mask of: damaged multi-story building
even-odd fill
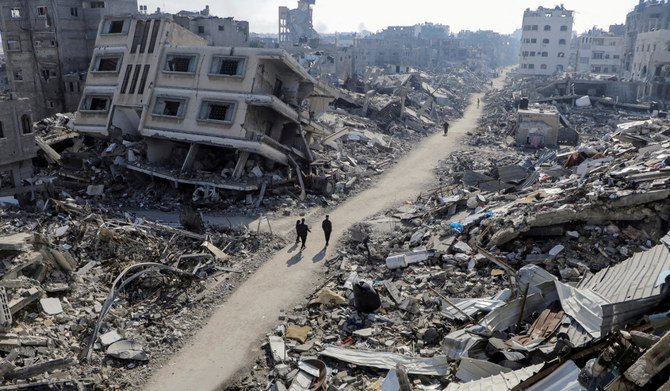
[[[280,45],[284,46],[302,43],[306,43],[310,40],[319,39],[319,35],[313,27],[313,12],[312,7],[315,3],[315,0],[298,0],[298,7],[295,9],[290,9],[285,6],[280,6],[278,19],[279,23],[279,27],[278,36]]]
[[[536,10],[526,9],[523,16],[520,61],[520,73],[524,75],[550,75],[568,70],[573,19],[573,11],[567,10],[561,5],[554,8],[548,8],[540,7]]]
[[[624,34],[618,35],[616,26],[611,26],[609,31],[605,31],[601,29],[594,28],[580,35],[578,39],[576,73],[590,73],[600,75],[617,75],[621,69],[622,60],[624,49]]]
[[[10,99],[6,97],[0,101],[0,197],[18,194],[22,192],[22,187],[26,186],[25,180],[33,176],[33,170],[32,159],[36,156],[37,148],[32,126],[33,117],[30,103],[28,99]]]
[[[35,0],[5,0],[0,6],[0,25],[11,94],[16,97],[26,98],[30,100],[35,118],[42,118],[55,113],[72,111],[76,110],[94,46],[98,24],[104,16],[114,14],[132,14],[137,12],[137,0],[96,1],[88,0],[61,0],[57,1]],[[114,30],[113,34],[124,34],[121,30]]]
[[[205,38],[210,46],[230,46],[234,47],[249,46],[249,23],[246,21],[240,21],[230,17],[223,18],[210,15],[208,5],[204,10],[197,12],[185,11],[181,11],[174,16],[174,21],[178,24],[199,36]]]
[[[298,163],[312,158],[309,146],[313,134],[326,131],[311,119],[314,113],[323,110],[332,98],[318,88],[317,83],[289,54],[280,49],[269,49],[208,46],[206,40],[178,25],[169,14],[104,19],[100,27],[89,75],[75,121],[75,129],[88,135],[107,136],[113,139],[142,139],[147,148],[126,155],[124,164],[128,169],[167,179],[174,183],[206,185],[213,188],[246,191],[255,190],[266,178],[261,178],[264,172],[279,172],[289,166],[299,172]],[[121,26],[122,34],[110,33],[111,26]]]

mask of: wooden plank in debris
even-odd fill
[[[62,164],[60,154],[57,152],[43,140],[39,137],[35,137],[35,140],[39,148],[44,152],[47,159],[50,163]]]
[[[72,366],[78,362],[73,358],[58,358],[60,359],[51,360],[17,369],[13,372],[5,375],[5,378],[10,379],[26,379],[45,372],[50,372],[55,370]]]
[[[384,280],[383,284],[389,293],[393,301],[397,304],[399,304],[402,300],[400,293],[398,289],[394,283],[390,280]]]
[[[206,241],[205,240],[202,244],[203,248],[204,247],[212,253],[215,257],[221,261],[225,261],[229,258],[227,254],[226,254],[217,247],[210,242]]]

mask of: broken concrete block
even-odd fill
[[[113,330],[99,336],[99,340],[100,342],[103,346],[107,346],[112,344],[123,339],[121,335],[115,330]]]
[[[110,345],[107,349],[106,354],[119,359],[126,360],[147,361],[148,357],[145,352],[141,344],[131,340],[120,340]]]
[[[578,239],[580,236],[579,232],[575,231],[567,231],[566,234],[567,237],[571,238]]]
[[[28,242],[32,239],[33,235],[30,233],[18,233],[16,234],[8,235],[0,237],[0,250],[12,250],[16,251],[24,249]]]
[[[25,307],[38,300],[42,296],[44,292],[37,287],[33,287],[24,292],[24,296],[17,298],[12,299],[9,303],[9,308],[12,315],[16,314],[17,312]]]
[[[365,329],[360,329],[353,332],[353,335],[360,337],[370,337],[374,334],[374,330],[371,328],[363,328]]]
[[[60,300],[57,298],[41,298],[40,301],[40,305],[43,311],[48,315],[54,315],[64,312]]]
[[[86,192],[88,196],[100,196],[104,194],[104,185],[89,185]]]
[[[468,254],[472,252],[473,251],[471,247],[469,245],[462,241],[457,241],[452,247],[453,251],[457,253],[464,253]]]
[[[269,339],[270,349],[275,363],[279,363],[283,362],[286,358],[286,350],[284,341],[281,337],[275,336],[270,336]]]
[[[565,247],[564,246],[559,244],[559,245],[554,246],[549,252],[549,255],[553,257],[557,256]]]

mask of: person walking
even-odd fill
[[[445,121],[444,125],[443,123],[444,134],[446,137],[449,127],[449,123]]]
[[[301,245],[300,251],[301,251],[306,248],[306,240],[308,232],[312,232],[309,228],[305,223],[305,219],[303,218],[297,228],[298,234],[302,242],[302,247]]]
[[[477,106],[478,108],[480,104],[480,100],[478,97],[477,99]]]
[[[332,224],[330,220],[329,219],[329,215],[326,215],[325,218],[322,223],[322,228],[324,232],[325,240],[325,247],[327,247],[329,243],[329,239],[332,231]]]
[[[297,245],[300,241],[300,226],[301,220],[297,220],[296,223],[296,239],[295,244]]]

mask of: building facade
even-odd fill
[[[624,39],[623,35],[616,36],[614,33],[594,28],[580,35],[578,39],[577,57],[576,72],[581,73],[606,74],[618,74],[621,70],[622,59],[624,51]]]
[[[0,100],[0,196],[11,195],[19,188],[25,185],[24,180],[33,175],[32,159],[36,156],[37,148],[32,126],[33,118],[30,102],[26,99],[5,99]]]
[[[94,1],[86,0],[61,0],[57,1],[39,0],[4,0],[0,6],[0,26],[11,93],[18,97],[27,98],[32,102],[34,118],[40,118],[59,112],[75,111],[81,96],[81,90],[94,46],[95,38],[99,23],[104,16],[114,14],[132,14],[137,12],[137,0]],[[121,34],[125,32],[113,30],[115,34]]]
[[[661,30],[666,30],[670,29],[670,3],[665,1],[651,0],[639,0],[639,4],[630,12],[626,15],[625,29],[623,70],[622,77],[631,78],[633,71],[633,59],[636,52],[637,40],[638,34]]]
[[[298,0],[298,7],[294,9],[290,9],[285,6],[280,6],[278,10],[278,32],[279,44],[283,46],[296,44],[305,43],[312,39],[318,39],[319,35],[313,27],[313,12],[312,7],[315,3],[315,0]]]
[[[640,33],[637,34],[632,61],[630,69],[630,79],[642,83],[643,89],[637,94],[640,96],[651,96],[663,99],[670,99],[670,29],[664,29],[660,30]]]
[[[522,33],[520,55],[520,73],[526,75],[550,75],[568,70],[569,56],[573,22],[573,11],[567,10],[562,6],[558,6],[552,9],[540,7],[536,10],[527,9],[524,13],[522,27]]]
[[[212,16],[201,16],[183,15],[177,14],[174,18],[175,22],[197,35],[206,39],[210,46],[225,46],[240,47],[249,46],[249,23],[246,21],[241,21],[235,20],[231,17],[223,18]]]
[[[195,170],[210,172],[213,179],[208,183],[217,188],[239,190],[254,190],[258,184],[239,182],[251,170],[267,170],[282,166],[295,166],[297,161],[310,159],[309,143],[314,132],[323,132],[320,126],[312,122],[306,100],[316,98],[315,81],[289,54],[280,49],[242,48],[207,46],[207,41],[176,24],[170,15],[105,18],[97,40],[89,76],[75,120],[77,131],[93,135],[116,137],[142,137],[146,144],[146,155],[135,160],[128,157],[128,169],[166,178],[176,183],[194,183],[182,175]],[[112,23],[121,23],[126,34],[108,34],[103,26]]]

